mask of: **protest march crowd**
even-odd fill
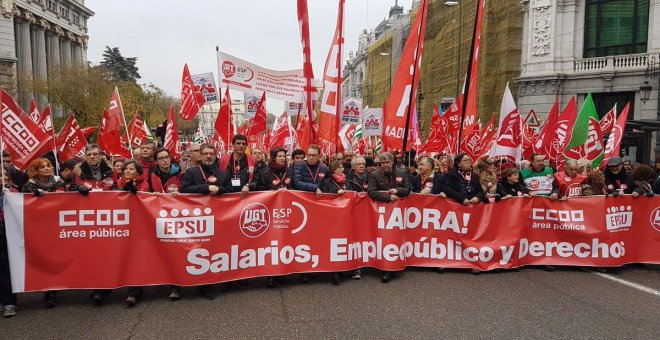
[[[22,192],[40,197],[49,192],[73,191],[81,194],[81,199],[90,199],[89,192],[115,190],[175,196],[180,193],[215,195],[239,192],[244,198],[250,191],[293,190],[341,195],[346,191],[366,192],[373,201],[393,202],[414,193],[452,200],[467,206],[494,203],[514,197],[544,196],[551,200],[564,200],[579,196],[612,195],[652,196],[660,192],[660,161],[654,167],[644,164],[634,164],[619,157],[610,157],[603,169],[593,168],[588,160],[566,161],[561,172],[549,166],[544,155],[538,153],[516,165],[505,157],[498,159],[484,157],[474,162],[465,152],[453,156],[415,157],[414,151],[405,154],[385,152],[378,154],[367,148],[362,156],[348,150],[330,157],[323,156],[319,146],[312,144],[306,150],[296,149],[290,155],[281,147],[273,147],[267,155],[257,147],[249,151],[247,136],[238,133],[231,141],[231,152],[222,156],[212,144],[189,144],[180,162],[176,163],[169,150],[147,141],[133,151],[133,159],[109,158],[97,144],[86,145],[83,158],[75,158],[57,165],[52,153],[32,161],[24,172],[11,165],[11,159],[5,153],[3,168],[3,192]],[[2,214],[0,249],[0,293],[4,317],[16,315],[17,295],[12,293],[4,219]],[[128,287],[125,303],[131,308],[141,296],[141,287]],[[57,291],[48,291],[44,293],[44,305],[50,309],[57,305]],[[91,297],[95,305],[102,305],[110,290],[93,290]],[[216,298],[213,285],[201,285],[198,291],[207,299]],[[269,288],[286,281],[281,277],[267,277],[266,284]],[[170,286],[169,300],[180,299],[180,287]],[[395,273],[382,271],[381,281],[387,284]],[[339,284],[344,273],[331,273],[333,285]],[[354,279],[361,279],[362,271],[358,269],[349,274]],[[307,282],[311,274],[301,274],[300,282]],[[222,283],[222,291],[231,288],[230,283]],[[55,163],[59,168],[59,175],[55,174]]]

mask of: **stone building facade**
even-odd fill
[[[518,85],[518,107],[523,114],[532,109],[546,117],[557,96],[562,107],[566,105],[572,96],[576,96],[579,108],[588,93],[592,93],[598,113],[602,118],[616,102],[619,113],[630,101],[629,120],[660,120],[660,111],[658,97],[658,76],[652,77],[652,66],[657,67],[660,54],[660,0],[520,0],[523,7],[523,25],[521,73],[516,81]],[[623,154],[634,161],[647,162],[660,153],[660,138],[655,138],[659,144],[655,144],[650,132],[633,131],[628,128],[622,144]],[[643,103],[640,94],[640,87],[646,79],[654,89],[648,102]]]
[[[85,65],[87,61],[87,50],[88,36],[87,22],[95,13],[86,7],[84,0],[0,0],[0,65],[0,83],[12,91],[17,91],[19,103],[26,110],[34,94],[31,87],[34,82],[47,81],[50,74],[60,67],[66,66]],[[48,102],[46,96],[39,96],[38,101],[42,107]]]

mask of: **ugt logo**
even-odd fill
[[[656,231],[660,232],[660,207],[657,207],[651,214],[651,216],[650,221],[652,226]]]
[[[266,232],[270,224],[270,214],[267,207],[260,203],[253,203],[246,206],[241,213],[239,223],[240,231],[246,236],[250,238],[255,238],[260,236]]]

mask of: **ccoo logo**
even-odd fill
[[[239,226],[242,233],[249,238],[255,238],[260,236],[265,233],[270,225],[271,218],[267,207],[260,203],[253,203],[246,206],[241,213],[239,221]]]

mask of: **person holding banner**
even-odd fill
[[[501,177],[500,181],[497,186],[497,192],[501,197],[502,201],[513,197],[530,197],[528,189],[522,184],[519,180],[520,175],[517,169],[513,167],[509,167],[501,171]]]
[[[12,290],[10,270],[7,239],[4,216],[4,195],[12,189],[12,185],[10,180],[8,168],[13,166],[9,165],[3,165],[2,169],[2,190],[0,193],[0,311],[2,311],[5,318],[9,318],[16,315],[17,303],[17,294],[14,294]]]
[[[118,190],[129,191],[135,195],[138,191],[143,192],[149,192],[149,186],[146,180],[141,179],[143,176],[143,169],[140,163],[136,160],[129,160],[124,163],[121,170],[123,175],[117,182],[117,186]]]
[[[349,188],[346,180],[346,176],[344,170],[343,159],[335,159],[330,162],[329,172],[330,176],[326,177],[322,183],[320,188],[323,193],[336,194],[340,195],[344,193]],[[339,285],[341,278],[341,272],[333,272],[332,275],[332,281],[333,285]],[[352,160],[352,154],[351,157]]]
[[[530,167],[522,170],[521,175],[523,181],[528,189],[531,196],[544,196],[548,197],[552,200],[557,200],[559,197],[559,190],[554,177],[554,170],[550,167],[546,166],[545,156],[535,152],[531,157]]]
[[[180,192],[183,174],[179,165],[171,161],[170,151],[168,149],[160,148],[155,152],[157,165],[151,167],[148,171],[147,180],[149,189],[151,192],[162,193],[172,193],[174,194]]]
[[[201,163],[198,167],[191,168],[185,173],[182,180],[181,189],[181,193],[195,193],[207,195],[218,195],[230,192],[229,186],[230,182],[229,175],[225,172],[219,169],[217,165],[217,152],[214,146],[207,144],[203,144],[200,148],[202,158]],[[216,295],[213,289],[213,285],[199,285],[199,292],[207,299],[215,299]],[[170,300],[177,300],[179,297],[179,291],[173,289],[169,296]]]
[[[583,195],[583,186],[587,179],[587,176],[579,173],[579,166],[577,161],[570,159],[565,161],[564,171],[555,173],[554,178],[558,186],[560,197],[565,198],[578,197]]]
[[[434,162],[432,158],[424,156],[418,160],[419,170],[419,174],[414,176],[412,180],[412,191],[416,193],[420,193],[423,195],[441,195],[443,198],[447,196],[441,192],[444,180],[444,176],[440,173],[434,172]]]
[[[247,137],[241,134],[236,134],[232,139],[232,146],[233,152],[223,156],[219,162],[219,168],[230,175],[230,186],[227,188],[232,192],[242,192],[246,194],[249,190],[249,183],[253,180],[255,167],[255,158],[246,154],[246,150],[248,142]]]
[[[140,157],[137,161],[142,165],[143,169],[149,169],[157,163],[154,161],[155,145],[153,142],[147,141],[143,141],[140,146]]]
[[[460,153],[454,159],[455,168],[450,170],[444,182],[443,192],[450,198],[466,206],[489,202],[485,194],[481,185],[479,176],[472,170],[472,158],[465,153]]]
[[[632,177],[623,167],[622,157],[616,156],[609,159],[606,167],[603,172],[605,179],[606,190],[615,197],[625,194],[631,194],[635,197],[639,196],[639,193],[634,191],[637,187]]]
[[[368,194],[371,199],[375,201],[386,202],[394,202],[402,198],[409,196],[412,191],[412,187],[406,169],[394,169],[394,154],[387,152],[380,155],[380,169],[372,173],[368,181]],[[381,282],[387,283],[391,280],[393,272],[387,271],[381,271]]]
[[[85,161],[80,165],[81,171],[80,175],[75,178],[75,182],[77,186],[77,191],[86,196],[89,191],[104,191],[113,190],[115,187],[115,183],[113,177],[113,170],[106,162],[102,161],[100,147],[96,144],[90,144],[85,147]]]

